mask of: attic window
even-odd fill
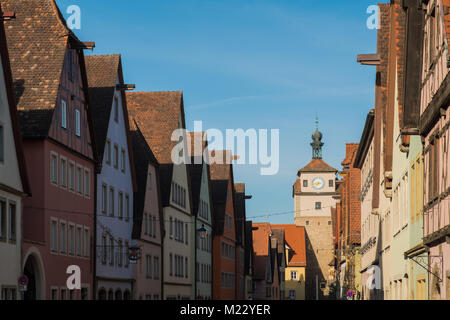
[[[4,162],[4,129],[2,125],[0,125],[0,162]]]

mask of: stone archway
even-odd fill
[[[105,289],[103,288],[101,288],[98,293],[98,300],[107,300],[107,294]]]
[[[115,300],[122,300],[122,291],[119,289],[117,289],[115,293]]]
[[[29,283],[28,281],[27,289],[24,293],[24,300],[41,300],[45,299],[45,286],[43,265],[40,256],[39,252],[35,249],[31,249],[26,257],[23,269],[23,274],[28,277]]]

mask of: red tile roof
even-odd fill
[[[73,33],[67,26],[54,0],[0,0],[1,5],[4,11],[16,12],[16,18],[5,22],[7,40],[9,47],[10,60],[17,104],[22,132],[25,137],[46,137],[50,126],[59,88],[65,55],[69,40],[79,41]]]
[[[299,177],[294,184],[293,187],[293,196],[294,198],[295,194],[301,193],[301,180]]]
[[[172,150],[177,142],[171,140],[172,134],[176,129],[185,128],[183,94],[180,90],[176,92],[127,92],[126,96],[130,121],[136,121],[146,141],[153,153],[159,163],[161,192],[164,206],[168,206],[170,201],[170,194],[173,170],[173,163],[171,157]],[[181,118],[182,123],[178,124]]]
[[[3,74],[0,74],[0,77],[3,77],[6,89],[6,93],[13,134],[15,148],[19,169],[23,192],[31,196],[31,191],[27,171],[20,130],[15,97],[12,85],[12,77],[5,31],[3,22],[0,20],[0,63],[2,64]],[[0,17],[3,16],[3,11],[0,5]]]
[[[266,279],[266,274],[267,260],[269,257],[269,235],[272,233],[270,223],[253,223],[253,227],[258,229],[252,231],[253,246],[254,258],[254,275],[253,275],[255,279]]]
[[[312,161],[307,165],[301,169],[299,170],[298,175],[305,172],[338,172],[338,170],[330,166],[324,161],[321,159],[312,159]]]
[[[285,233],[285,240],[287,245],[292,249],[292,253],[288,256],[288,267],[301,266],[306,266],[307,263],[306,258],[306,249],[305,240],[306,242],[305,233],[305,228],[294,225],[279,224],[281,225],[271,225],[272,228],[280,228],[284,229]]]

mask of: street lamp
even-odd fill
[[[208,231],[203,224],[202,227],[199,229],[197,231],[202,239],[205,239],[208,233]]]

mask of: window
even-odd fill
[[[12,241],[16,241],[16,204],[14,203],[10,203],[9,206],[9,240]]]
[[[295,300],[296,298],[296,291],[294,290],[289,290],[289,299],[291,300]]]
[[[60,300],[66,300],[66,289],[61,289],[60,292]]]
[[[84,231],[84,255],[85,257],[89,257],[90,255],[90,232],[88,228],[85,228]]]
[[[77,192],[80,194],[84,193],[83,192],[83,168],[81,167],[77,167]]]
[[[111,142],[110,140],[106,140],[105,151],[105,153],[106,163],[110,165],[111,163]]]
[[[188,244],[188,239],[189,235],[188,230],[188,224],[185,224],[185,244]]]
[[[89,288],[81,288],[81,294],[80,292],[81,298],[81,300],[88,300],[88,294],[89,296],[88,289]]]
[[[74,191],[75,189],[75,166],[74,162],[69,162],[68,182],[69,188],[70,190]]]
[[[129,266],[129,242],[127,241],[125,241],[125,267],[128,268]]]
[[[75,255],[75,228],[73,225],[69,225],[68,234],[69,255]]]
[[[63,187],[67,187],[67,161],[65,158],[61,157],[60,160],[60,185]]]
[[[58,182],[58,177],[57,179],[58,173],[58,157],[56,154],[52,153],[51,155],[50,164],[50,175],[51,181],[53,184],[57,184]]]
[[[122,148],[121,151],[121,171],[124,172],[125,172],[126,166],[126,158],[125,149]]]
[[[103,214],[106,214],[107,210],[107,187],[104,183],[102,186],[102,210]]]
[[[331,226],[332,225],[332,221],[328,221],[328,225]]]
[[[120,268],[123,264],[123,248],[122,241],[123,240],[119,239],[118,244],[118,265]]]
[[[4,129],[2,125],[0,125],[0,162],[4,162]]]
[[[308,187],[308,180],[303,180],[303,187]]]
[[[66,224],[63,222],[61,222],[60,225],[60,252],[62,253],[66,253]]]
[[[169,275],[172,276],[173,274],[173,258],[172,254],[169,254]]]
[[[57,221],[53,220],[51,221],[50,230],[50,241],[51,251],[53,252],[57,252],[58,250],[58,244],[57,225]]]
[[[146,276],[148,279],[152,279],[152,257],[149,255],[147,255],[146,258]]]
[[[80,112],[77,108],[75,111],[75,130],[76,136],[80,137],[81,135],[81,127],[80,120],[81,122],[80,116]]]
[[[170,227],[169,225],[170,229],[170,234],[169,232],[170,238],[173,238],[173,219],[174,218],[170,217],[170,223],[169,221]]]
[[[295,271],[291,271],[291,280],[298,280],[298,273]]]
[[[102,264],[106,264],[107,258],[107,240],[105,235],[103,235],[102,238]]]
[[[67,105],[65,100],[62,100],[61,103],[61,127],[65,129],[67,128]]]
[[[110,188],[109,193],[109,212],[110,216],[114,216],[115,215],[114,208],[114,201],[115,203],[114,196],[114,189],[112,188]]]
[[[321,210],[322,206],[321,202],[316,202],[315,205],[315,209],[317,210]]]
[[[77,256],[82,256],[82,229],[81,227],[77,227],[76,240],[76,250]]]
[[[86,197],[90,197],[90,170],[85,168],[84,171],[84,192]]]
[[[155,280],[159,280],[159,257],[154,257],[154,278]]]
[[[126,221],[128,221],[130,217],[130,201],[128,193],[125,197],[125,217]]]
[[[117,144],[115,144],[114,147],[114,168],[118,169],[119,163],[119,148]]]
[[[119,190],[118,197],[118,207],[119,215],[119,219],[123,219],[123,193],[120,191]]]
[[[186,256],[185,261],[185,277],[187,280],[188,276],[188,259]]]
[[[119,120],[119,105],[117,96],[115,96],[114,99],[114,119],[117,123]]]
[[[58,300],[58,289],[51,289],[51,294],[52,300]]]
[[[114,265],[114,239],[111,237],[110,236],[109,243],[109,263],[110,265]]]
[[[6,240],[7,235],[6,234],[6,211],[6,201],[1,199],[0,200],[0,240]]]
[[[333,187],[334,185],[334,181],[333,180],[329,180],[329,187]]]
[[[154,215],[152,219],[153,219],[152,227],[153,225],[153,233],[152,231],[153,235],[153,238],[156,238],[156,218]]]
[[[310,221],[306,221],[306,226],[309,226],[310,225]]]
[[[152,175],[150,172],[148,178],[149,176],[148,185],[149,190],[152,190]]]

